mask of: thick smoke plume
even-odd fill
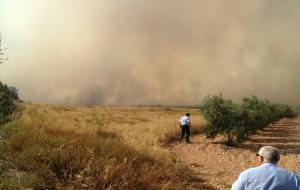
[[[57,0],[0,0],[0,29],[5,44],[8,49],[7,53],[8,61],[0,66],[0,79],[19,88],[20,94],[23,99],[38,103],[86,104],[111,105],[148,104],[197,104],[207,94],[223,93],[227,97],[237,100],[244,96],[255,95],[275,101],[292,104],[300,104],[300,34],[300,0],[253,0],[249,1],[231,0],[192,0],[188,1],[176,0]]]

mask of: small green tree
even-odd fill
[[[18,94],[13,94],[6,85],[4,85],[0,80],[0,123],[7,121],[14,110],[15,109],[15,105],[13,101],[14,97],[16,98],[19,96],[15,96]],[[3,58],[4,53],[3,55],[2,43],[1,32],[0,34],[0,65],[5,60],[7,60]]]
[[[9,119],[8,117],[12,114],[15,109],[15,105],[13,101],[13,99],[7,86],[8,85],[3,85],[1,81],[0,84],[0,122],[4,122],[8,120]]]
[[[15,87],[12,86],[8,87],[8,88],[12,98],[15,100],[19,100],[18,89]]]
[[[244,110],[246,110],[248,113],[248,117],[246,122],[249,127],[251,133],[254,134],[257,130],[262,129],[268,124],[268,113],[269,111],[267,107],[264,102],[260,100],[255,96],[250,96],[252,97],[247,97],[243,98],[242,106]]]
[[[231,100],[227,100],[223,98],[222,94],[219,95],[211,96],[207,96],[201,104],[200,107],[202,113],[207,120],[208,121],[206,126],[205,126],[204,130],[208,137],[214,138],[217,134],[222,134],[226,137],[228,145],[233,143],[234,127],[236,126],[234,125],[237,117],[238,117],[235,111],[237,108],[233,103]]]

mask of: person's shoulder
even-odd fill
[[[291,184],[296,184],[299,189],[300,187],[300,175],[298,173],[282,168],[278,168],[278,172],[279,170],[278,175],[281,177],[287,177],[289,180]]]
[[[258,166],[259,167],[255,167],[247,169],[242,172],[241,173],[240,175],[245,177],[246,176],[251,175],[255,173],[260,172],[261,168]]]
[[[287,169],[277,166],[276,168],[277,172],[285,173],[287,174],[291,174],[294,172],[292,172]]]
[[[294,172],[284,168],[280,167],[278,167],[277,170],[279,172],[283,174],[284,174],[295,177],[300,179],[300,177],[298,173]]]

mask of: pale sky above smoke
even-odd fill
[[[253,0],[249,1],[235,0],[90,0],[0,0],[0,25],[4,46],[9,49],[5,52],[9,60],[0,66],[0,80],[18,88],[22,99],[38,103],[89,104],[112,105],[145,104],[197,104],[207,94],[223,93],[227,97],[237,100],[244,96],[254,95],[278,102],[293,104],[300,104],[300,0]]]

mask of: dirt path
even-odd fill
[[[292,119],[282,119],[275,125],[269,127],[253,136],[243,145],[238,148],[227,147],[222,143],[222,138],[213,139],[208,139],[203,135],[192,136],[193,144],[175,143],[172,150],[183,163],[189,165],[195,172],[200,177],[208,184],[212,185],[217,189],[224,190],[230,189],[232,184],[237,178],[240,172],[250,167],[255,167],[255,154],[261,146],[270,145],[277,147],[281,150],[282,157],[279,163],[280,166],[287,168],[300,174],[300,116]]]

